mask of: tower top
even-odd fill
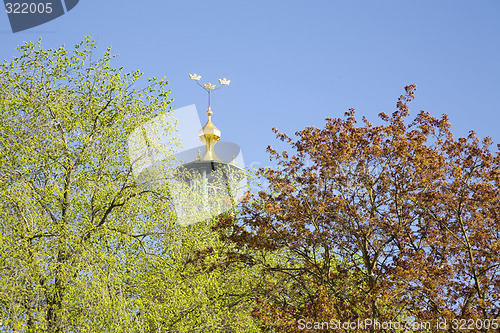
[[[208,94],[208,108],[206,113],[208,117],[208,121],[199,131],[198,135],[200,140],[205,146],[205,152],[203,156],[198,155],[195,161],[221,161],[221,159],[215,154],[214,150],[214,146],[220,139],[221,135],[221,131],[212,123],[211,118],[213,114],[211,107],[211,94],[212,92],[221,88],[225,85],[229,85],[230,81],[225,78],[218,80],[221,86],[216,88],[215,84],[209,83],[200,84],[199,81],[202,77],[195,73],[193,74],[189,74],[190,79],[195,80],[198,86],[204,89]]]

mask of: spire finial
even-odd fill
[[[208,83],[200,84],[199,81],[202,77],[195,73],[193,74],[189,74],[190,79],[194,80],[198,86],[202,87],[208,94],[208,108],[207,112],[208,120],[206,124],[202,128],[199,132],[199,138],[201,142],[205,144],[205,152],[203,156],[196,160],[208,161],[212,160],[221,161],[216,155],[214,151],[214,145],[220,140],[221,132],[215,126],[211,121],[211,117],[213,113],[211,109],[211,94],[212,92],[221,88],[225,85],[229,85],[231,81],[224,78],[218,80],[221,86],[216,88],[215,84]]]
[[[230,80],[229,80],[225,78],[219,79],[218,80],[221,86],[216,88],[216,85],[215,85],[211,83],[206,83],[200,84],[199,82],[201,78],[201,76],[195,73],[193,74],[189,74],[190,79],[194,80],[198,86],[202,87],[208,94],[208,107],[210,111],[211,104],[210,97],[211,99],[211,94],[212,92],[221,88],[225,85],[227,86],[230,84]]]

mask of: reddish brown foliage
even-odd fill
[[[500,155],[490,152],[491,139],[479,141],[472,131],[468,137],[454,140],[446,114],[439,119],[421,111],[411,124],[404,124],[409,114],[408,104],[413,98],[415,86],[411,84],[397,102],[397,110],[391,116],[379,114],[385,125],[373,126],[363,117],[363,126],[357,126],[353,109],[346,113],[344,119],[328,119],[324,129],[309,127],[297,133],[296,140],[273,129],[279,139],[290,144],[294,152],[278,152],[269,147],[270,156],[277,160],[280,167],[276,169],[261,169],[258,174],[269,183],[268,189],[248,196],[243,203],[240,216],[221,218],[218,228],[224,236],[239,247],[238,257],[251,265],[260,264],[264,281],[254,314],[267,326],[283,332],[299,331],[296,323],[300,318],[312,321],[336,319],[348,320],[372,318],[380,320],[451,320],[459,318],[499,319],[500,311],[500,167]]]

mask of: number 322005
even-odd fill
[[[5,4],[7,15],[12,13],[17,14],[33,14],[37,13],[42,14],[46,13],[48,14],[52,13],[52,3],[29,3],[31,4],[25,3],[7,3]]]
[[[497,319],[476,319],[478,320],[470,319],[469,320],[463,319],[453,319],[452,322],[452,330],[472,330],[489,329],[491,328],[495,330],[499,328],[499,324]]]

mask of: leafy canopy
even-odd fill
[[[217,225],[221,235],[233,243],[236,250],[228,253],[228,258],[259,268],[262,275],[269,281],[261,292],[254,315],[264,322],[266,329],[286,332],[300,331],[298,321],[352,321],[368,319],[383,321],[423,321],[465,319],[499,320],[500,310],[500,153],[490,151],[491,141],[488,137],[481,141],[471,132],[467,138],[453,139],[447,115],[437,118],[421,110],[412,122],[407,121],[409,103],[414,97],[415,86],[411,84],[397,102],[397,109],[392,115],[380,114],[383,124],[376,127],[363,117],[363,124],[357,126],[354,110],[347,111],[344,118],[327,118],[325,128],[308,127],[296,133],[296,139],[274,130],[278,138],[291,146],[291,152],[279,152],[269,146],[268,150],[272,158],[278,161],[278,168],[264,168],[259,171],[260,178],[270,186],[266,189],[246,197],[239,215],[222,217]],[[492,325],[482,331],[495,331]]]
[[[19,47],[19,56],[0,65],[0,254],[0,313],[2,329],[33,332],[112,332],[154,332],[170,330],[191,331],[196,327],[202,330],[220,331],[238,322],[236,305],[227,295],[238,288],[239,274],[202,271],[187,264],[197,250],[214,244],[219,240],[208,232],[208,222],[187,229],[177,225],[167,186],[144,186],[134,178],[134,169],[147,166],[147,150],[133,152],[134,160],[130,160],[128,142],[130,135],[148,121],[171,114],[166,79],[150,78],[142,89],[137,88],[142,75],[140,71],[126,72],[111,65],[113,56],[109,47],[101,57],[97,57],[94,42],[88,37],[69,52],[63,47],[45,50],[40,43],[27,43]],[[161,125],[162,134],[145,131],[146,140],[173,134],[175,124],[172,120]],[[160,149],[166,166],[172,158],[173,152],[159,144],[154,149]]]

